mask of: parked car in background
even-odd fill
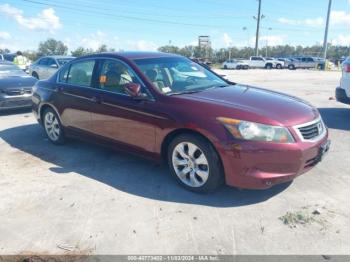
[[[348,57],[342,64],[342,76],[340,82],[340,86],[336,88],[336,97],[337,101],[347,104],[350,104],[350,57]]]
[[[325,65],[325,63],[323,59],[321,58],[305,56],[301,56],[303,57],[293,57],[288,65],[288,67],[290,70],[294,70],[299,68],[302,69],[308,69],[312,68],[323,69]]]
[[[8,62],[13,62],[15,57],[16,57],[16,54],[14,53],[4,53],[6,54],[2,54],[3,58],[3,60],[10,61]]]
[[[37,79],[27,75],[24,71],[17,66],[10,62],[6,61],[0,61],[0,110],[7,109],[20,108],[27,107],[31,107],[32,103],[31,97],[32,95],[32,88],[37,81]]]
[[[229,59],[222,63],[222,68],[227,69],[238,69],[236,70],[243,69],[249,69],[249,65],[242,59]]]
[[[283,62],[284,64],[284,68],[288,68],[288,65],[291,63],[292,59],[290,58],[277,58],[277,60]]]
[[[37,119],[43,126],[49,140],[55,144],[62,144],[67,136],[94,141],[120,150],[124,150],[150,158],[157,161],[166,160],[173,176],[181,185],[190,190],[198,192],[212,191],[224,183],[241,188],[268,188],[274,185],[292,180],[299,175],[308,171],[318,163],[329,149],[328,132],[317,109],[300,99],[268,90],[233,83],[224,79],[215,73],[184,57],[168,53],[150,52],[122,52],[97,54],[81,57],[66,64],[49,79],[37,82],[33,96],[33,111]],[[183,75],[188,68],[201,74]]]
[[[273,64],[274,68],[279,69],[283,69],[284,67],[284,62],[275,58],[270,57],[266,57],[265,60],[268,61],[273,62]]]
[[[262,68],[271,69],[276,67],[276,63],[273,61],[268,61],[264,58],[259,56],[253,56],[246,60],[242,60],[247,64],[248,64],[250,68]]]
[[[35,62],[29,67],[29,74],[38,79],[46,79],[53,75],[61,66],[69,62],[75,58],[76,57],[68,56],[46,56],[39,59]]]

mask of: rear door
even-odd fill
[[[62,124],[66,127],[74,130],[85,131],[91,133],[92,129],[91,119],[92,121],[91,112],[92,108],[96,103],[96,91],[93,87],[96,83],[95,79],[96,61],[95,59],[86,59],[77,61],[71,64],[66,65],[61,71],[58,77],[55,89],[55,96],[54,98],[55,104],[61,116]]]
[[[153,109],[155,101],[152,100],[152,97],[134,71],[128,65],[121,61],[116,59],[105,59],[100,61],[98,83],[98,101],[93,109],[92,118],[93,132],[98,135],[116,142],[125,147],[130,147],[138,151],[142,151],[153,152],[155,144],[155,126],[161,117]],[[149,100],[137,101],[127,94],[124,90],[123,85],[131,82],[141,84],[144,93],[148,96]]]
[[[308,58],[307,57],[303,57],[302,59],[301,57],[301,67],[304,68],[308,68],[309,66]]]
[[[49,58],[48,57],[47,62],[46,77],[48,78],[52,76],[58,69],[58,65],[55,59],[51,58]]]
[[[36,71],[39,77],[39,79],[47,79],[47,66],[48,58],[43,58],[39,60],[37,65],[34,69],[34,71]]]

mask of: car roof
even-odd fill
[[[107,57],[105,56],[114,57],[121,57],[132,60],[142,59],[151,58],[171,57],[182,57],[182,56],[170,53],[156,52],[136,51],[129,51],[125,52],[106,52],[94,54],[89,55],[80,57],[80,58],[93,57]]]
[[[66,58],[70,58],[74,59],[76,57],[71,56],[57,55],[52,55],[48,56],[44,56],[40,58],[51,58],[58,59],[63,58],[61,59]]]

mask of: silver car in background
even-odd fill
[[[29,74],[34,77],[38,79],[46,79],[53,75],[61,66],[74,59],[76,57],[68,56],[46,56],[41,58],[40,58],[32,64],[29,68]]]
[[[32,103],[32,88],[38,80],[28,75],[21,69],[16,65],[11,62],[5,61],[0,61],[0,111],[8,109],[31,107]]]

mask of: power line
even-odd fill
[[[169,24],[186,26],[199,27],[207,27],[205,28],[212,27],[210,28],[216,27],[220,27],[220,25],[216,25],[198,24],[188,23],[178,22],[166,20],[161,20],[149,18],[144,18],[133,16],[121,15],[117,15],[115,14],[96,11],[85,10],[74,8],[70,6],[59,4],[50,4],[32,0],[23,0],[21,1],[28,2],[34,4],[59,8],[62,9],[73,11],[85,14],[87,13],[92,14],[97,14],[105,16],[113,17],[115,19],[119,19],[136,20],[145,22]]]
[[[222,27],[222,25],[195,24],[194,23],[180,22],[167,20],[163,20],[151,18],[142,17],[138,16],[130,16],[122,14],[110,13],[102,12],[95,10],[112,10],[110,9],[94,7],[90,5],[79,5],[79,8],[73,8],[71,4],[69,5],[53,3],[49,3],[40,1],[32,0],[22,0],[22,1],[38,5],[48,6],[73,11],[73,10],[80,13],[87,13],[96,14],[113,17],[115,19],[119,19],[117,18],[123,19],[136,20],[149,22],[154,23],[159,23],[179,25],[198,27]],[[247,19],[247,16],[236,16],[230,15],[230,19]],[[128,10],[128,13],[137,15],[141,14],[146,15],[151,15],[151,14],[143,12],[134,12],[136,11],[130,12]],[[181,18],[191,18],[192,15],[187,16],[175,15],[176,16],[170,15],[166,15],[167,17],[171,16]],[[82,9],[81,7],[91,9],[91,10]],[[206,18],[205,16],[201,18]],[[214,17],[217,19],[219,17]],[[153,13],[152,17],[154,17]]]

